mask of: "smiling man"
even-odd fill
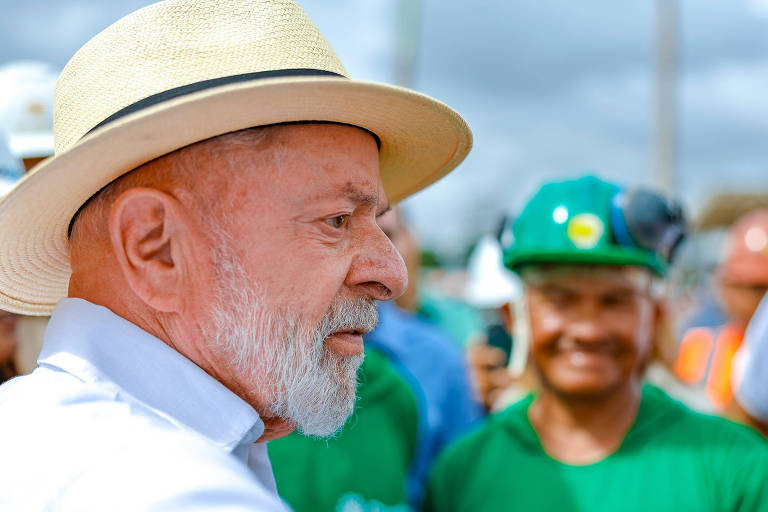
[[[375,301],[398,298],[408,284],[404,262],[376,222],[389,205],[430,184],[458,165],[472,146],[470,130],[455,112],[431,98],[401,88],[351,80],[329,45],[301,9],[291,0],[168,0],[132,13],[93,38],[70,61],[58,82],[55,97],[56,156],[38,165],[0,205],[0,304],[11,312],[52,315],[37,370],[0,387],[0,446],[4,459],[0,473],[0,510],[114,511],[281,510],[264,442],[297,430],[312,436],[330,436],[345,423],[355,404],[356,373],[363,357],[362,337],[377,323]]]
[[[520,274],[526,288],[514,342],[530,347],[531,361],[539,377],[540,391],[490,419],[484,426],[449,448],[437,464],[430,483],[426,511],[567,510],[571,511],[646,510],[753,511],[768,509],[764,480],[768,469],[768,447],[754,431],[723,419],[696,414],[668,397],[662,390],[642,383],[662,314],[660,286],[670,260],[683,235],[684,225],[679,209],[658,195],[642,190],[626,190],[591,177],[544,185],[514,223],[514,242],[505,251],[505,264]]]

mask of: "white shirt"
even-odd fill
[[[768,422],[768,367],[768,294],[766,294],[751,319],[745,333],[743,343],[734,356],[731,383],[737,400],[744,410],[754,418],[764,422]]]
[[[64,299],[58,304],[47,329],[36,371],[0,386],[0,511],[101,512],[111,511],[154,512],[217,510],[230,512],[287,510],[277,494],[265,443],[254,443],[265,430],[256,410],[168,345],[107,309],[80,299]]]

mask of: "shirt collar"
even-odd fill
[[[104,307],[76,298],[67,298],[60,301],[53,313],[45,335],[38,364],[56,367],[86,382],[111,382],[133,398],[158,411],[175,422],[192,429],[229,451],[234,450],[238,445],[253,443],[264,433],[264,425],[256,411],[247,403],[188,359],[162,341]]]

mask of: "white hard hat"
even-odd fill
[[[516,275],[503,266],[501,245],[492,235],[485,235],[477,244],[469,258],[468,267],[469,278],[465,290],[465,300],[476,307],[485,309],[498,307],[509,302],[514,302],[519,299],[522,293],[522,286]]]
[[[6,132],[8,146],[12,154],[19,158],[38,157],[45,157],[54,154],[53,127],[53,98],[55,86],[59,73],[57,69],[50,64],[34,61],[16,61],[0,66],[0,131]]]
[[[24,169],[21,160],[11,153],[8,147],[6,135],[0,129],[0,197],[4,196],[24,174]]]

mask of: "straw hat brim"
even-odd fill
[[[295,121],[333,121],[362,127],[376,134],[381,139],[380,164],[382,180],[390,201],[394,203],[434,182],[457,166],[470,150],[472,143],[471,131],[461,117],[446,105],[424,95],[396,86],[331,77],[283,77],[236,83],[205,90],[164,102],[124,117],[95,130],[69,149],[41,163],[16,186],[0,203],[0,308],[21,314],[44,315],[50,313],[58,301],[67,295],[70,270],[67,231],[70,220],[81,205],[108,183],[142,164],[190,144],[218,135],[255,126]]]

